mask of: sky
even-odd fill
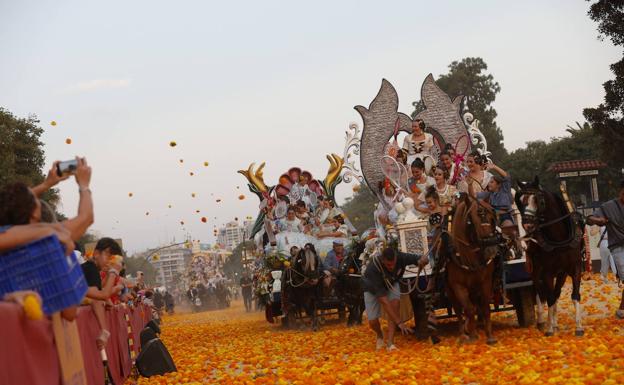
[[[623,54],[608,41],[599,41],[595,24],[586,16],[590,3],[581,0],[521,1],[315,1],[106,1],[0,1],[0,40],[3,48],[0,63],[0,106],[23,118],[34,113],[41,121],[47,169],[53,161],[85,156],[93,169],[92,188],[95,205],[95,222],[91,229],[99,235],[122,238],[129,253],[189,237],[214,243],[213,227],[257,213],[258,199],[247,191],[245,179],[235,171],[265,161],[265,180],[270,186],[289,168],[297,165],[323,180],[328,168],[325,154],[343,152],[345,131],[350,122],[362,123],[353,106],[370,104],[385,77],[398,89],[401,111],[410,114],[425,76],[444,74],[452,61],[468,57],[482,57],[502,90],[494,103],[508,150],[519,148],[527,141],[565,135],[566,126],[583,121],[581,109],[599,104],[603,98],[602,83],[613,77],[608,67]],[[61,184],[62,212],[70,216],[76,214],[78,191],[73,180]],[[338,186],[339,201],[352,194],[352,185]]]

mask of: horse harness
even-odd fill
[[[580,226],[578,215],[576,212],[569,212],[557,218],[547,221],[543,214],[546,208],[546,202],[544,196],[544,192],[538,188],[533,188],[520,191],[520,196],[527,194],[535,196],[537,206],[537,210],[533,210],[526,208],[522,214],[522,221],[528,223],[537,221],[535,229],[525,235],[524,239],[531,240],[541,246],[545,251],[550,252],[559,248],[575,248],[581,243],[582,234],[578,230]],[[565,240],[559,241],[550,240],[541,230],[566,220],[570,220],[570,230],[569,235]]]

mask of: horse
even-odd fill
[[[338,279],[339,283],[338,288],[339,295],[346,306],[349,313],[347,320],[347,326],[362,325],[362,316],[364,309],[364,291],[361,277],[362,271],[359,257],[364,251],[365,245],[365,241],[361,241],[353,244],[348,252],[341,265]]]
[[[483,205],[479,201],[464,192],[460,197],[456,207],[451,226],[450,233],[444,232],[441,236],[442,247],[440,259],[446,261],[447,294],[459,317],[460,327],[462,338],[469,342],[477,340],[476,319],[477,314],[483,317],[487,340],[487,344],[491,345],[497,342],[492,333],[492,329],[490,313],[490,301],[492,297],[493,275],[495,264],[494,260],[499,254],[500,240],[495,231],[495,221],[496,217],[494,211]],[[463,321],[462,312],[464,313],[465,321]]]
[[[310,319],[311,317],[312,330],[317,331],[319,327],[317,315],[317,304],[319,297],[319,288],[321,272],[321,262],[312,244],[306,244],[293,259],[290,266],[285,270],[284,291],[284,297],[287,302],[284,307],[287,319],[287,324],[290,326],[294,325],[295,315],[301,316],[303,310]]]
[[[567,276],[571,276],[573,288],[571,296],[575,309],[575,336],[584,336],[580,300],[580,287],[582,271],[583,228],[580,218],[573,212],[567,208],[566,203],[560,195],[544,190],[540,185],[537,175],[532,182],[518,182],[519,190],[516,195],[516,203],[522,215],[523,226],[527,233],[524,239],[528,239],[527,262],[538,295],[537,299],[538,313],[538,328],[544,329],[544,316],[541,301],[546,300],[548,307],[548,318],[545,328],[545,336],[552,336],[557,328],[557,303]]]

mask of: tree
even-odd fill
[[[548,170],[551,164],[555,162],[569,160],[599,159],[601,155],[600,137],[595,132],[590,124],[586,123],[582,125],[577,122],[575,127],[568,126],[567,132],[568,136],[553,138],[548,142],[542,141],[536,141],[528,142],[525,148],[512,151],[505,160],[499,164],[508,171],[514,180],[528,181],[537,175],[540,179],[541,184],[550,191],[558,191],[559,185],[556,175]],[[605,169],[600,171],[601,176],[598,180],[599,191],[603,198],[614,195],[618,179],[619,171],[616,166],[610,165]],[[580,194],[576,192],[587,191],[588,183],[586,179],[569,179],[568,184],[568,190],[572,196]]]
[[[242,262],[244,253],[248,259],[252,254],[253,250],[255,249],[255,245],[253,241],[248,240],[241,243],[235,248],[230,256],[226,261],[223,266],[223,270],[226,275],[231,278],[236,277],[236,273],[239,277],[243,271],[243,264]]]
[[[0,187],[13,182],[24,182],[31,187],[42,182],[44,178],[43,169],[45,158],[43,148],[40,138],[44,130],[39,125],[39,120],[33,115],[26,118],[18,118],[5,109],[0,108]],[[44,194],[43,199],[55,206],[58,201],[58,192],[53,189]]]
[[[368,187],[365,183],[359,184],[359,190],[355,192],[353,196],[346,199],[345,203],[341,206],[347,216],[357,230],[359,234],[372,227],[374,227],[374,217],[373,215],[378,199]]]
[[[148,285],[154,285],[156,282],[156,276],[157,272],[154,266],[148,261],[143,257],[126,257],[124,261],[126,269],[126,276],[132,276],[136,277],[137,272],[140,271],[144,273],[144,282]]]
[[[503,141],[503,135],[495,120],[498,112],[491,106],[501,89],[491,74],[486,74],[487,65],[483,59],[478,57],[468,57],[459,61],[453,61],[449,66],[449,72],[438,76],[436,83],[440,88],[452,98],[461,95],[468,97],[468,106],[471,112],[480,123],[479,127],[486,138],[488,146],[488,150],[492,152],[493,160],[503,160],[507,154]],[[424,109],[423,101],[419,100],[413,103],[416,110],[412,113],[412,117]]]
[[[586,108],[583,112],[585,118],[589,121],[600,136],[603,150],[603,158],[606,162],[624,165],[624,113],[624,55],[621,60],[611,65],[610,67],[616,78],[608,81],[603,84],[605,92],[604,102],[594,108]],[[615,46],[624,46],[624,0],[601,0],[592,4],[588,13],[591,19],[598,23],[598,29],[601,39],[608,37]]]

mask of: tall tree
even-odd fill
[[[461,95],[468,96],[468,106],[471,112],[480,123],[480,129],[486,138],[489,150],[495,160],[503,160],[507,154],[503,141],[503,135],[495,120],[497,116],[497,112],[492,105],[501,89],[499,84],[491,74],[486,73],[488,66],[481,57],[469,57],[458,61],[453,61],[449,66],[449,72],[438,76],[436,83],[440,88],[452,98]],[[412,117],[424,109],[423,101],[419,100],[413,103],[416,110],[412,113]]]
[[[39,126],[39,121],[34,115],[27,118],[17,118],[10,112],[0,107],[0,188],[9,183],[20,181],[32,186],[42,182],[44,178],[43,169],[45,158],[42,144],[40,138],[44,130]],[[58,201],[58,193],[54,189],[46,193],[43,198],[54,206]]]
[[[364,231],[374,226],[374,217],[373,215],[378,199],[372,192],[365,183],[362,183],[352,197],[347,198],[346,202],[341,207],[360,235]]]
[[[603,160],[624,166],[624,54],[622,59],[610,66],[611,70],[615,75],[615,79],[607,81],[603,85],[605,92],[604,102],[594,108],[586,108],[583,113],[586,119],[590,122],[601,138],[601,143],[604,153]],[[615,46],[624,46],[624,0],[600,0],[591,5],[588,13],[590,18],[597,23],[601,39],[609,38]]]
[[[143,257],[138,256],[136,257],[128,257],[124,259],[126,270],[127,276],[131,276],[136,277],[137,272],[140,271],[144,273],[144,280],[146,284],[150,285],[154,285],[156,282],[156,276],[157,272],[154,266],[148,261]]]
[[[500,163],[502,167],[508,171],[514,180],[520,180],[525,181],[532,180],[535,175],[539,176],[541,184],[547,189],[553,191],[558,191],[558,182],[555,175],[547,170],[551,164],[558,161],[592,159],[599,159],[601,154],[600,138],[588,123],[580,124],[576,122],[576,127],[568,126],[567,130],[568,135],[551,139],[550,141],[532,141],[527,143],[526,147],[511,152],[505,160]],[[610,164],[606,169],[600,171],[601,176],[598,180],[599,191],[603,199],[614,194],[619,174],[618,168]],[[573,197],[583,193],[588,196],[589,183],[587,179],[569,179],[568,184],[568,190]]]
[[[248,240],[243,242],[242,242],[233,250],[231,255],[226,261],[223,266],[223,271],[228,277],[233,278],[236,274],[241,275],[243,271],[243,256],[247,256],[247,258],[250,258],[255,247],[255,242]]]

